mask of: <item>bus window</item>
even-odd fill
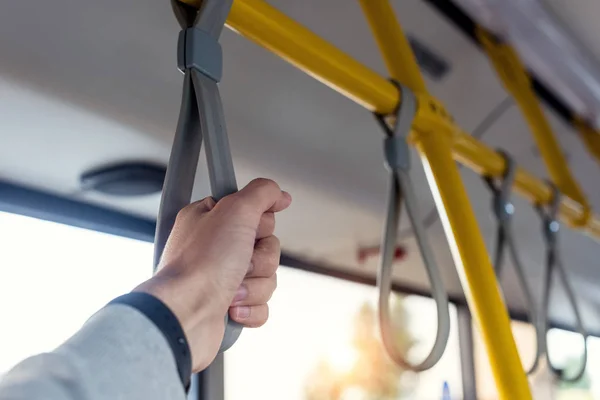
[[[541,359],[539,369],[528,378],[534,399],[579,400],[600,400],[600,339],[595,337],[588,337],[588,361],[586,373],[580,381],[573,383],[556,382],[548,368],[545,358]],[[575,371],[579,368],[580,357],[583,350],[583,343],[579,334],[558,329],[551,329],[548,334],[548,341],[552,362],[557,367]],[[499,398],[493,380],[488,358],[485,352],[482,339],[474,327],[475,362],[478,399],[483,400],[494,400]],[[524,365],[530,365],[535,352],[535,333],[532,325],[528,323],[512,321],[512,329],[515,340]]]
[[[397,368],[387,356],[381,345],[376,320],[376,288],[283,267],[278,272],[278,289],[270,303],[270,321],[260,330],[245,330],[236,345],[225,354],[225,388],[226,400],[236,400],[246,398],[301,400],[381,399],[385,400],[408,399],[462,399],[462,384],[460,372],[460,360],[455,309],[451,305],[452,329],[448,346],[442,359],[434,368],[418,375]],[[398,333],[397,342],[406,349],[410,357],[420,358],[426,355],[435,339],[436,325],[436,313],[434,300],[417,296],[395,297],[393,307]]]
[[[0,314],[2,318],[2,329],[0,335],[0,376],[25,358],[38,353],[51,350],[68,338],[96,311],[113,298],[130,290],[152,274],[152,244],[32,218],[0,212]]]
[[[278,289],[270,303],[272,317],[262,329],[245,329],[239,342],[226,353],[225,387],[227,400],[247,398],[320,400],[367,399],[375,393],[381,399],[391,399],[462,398],[459,351],[455,308],[451,306],[452,330],[447,349],[440,363],[430,370],[418,375],[399,370],[386,355],[381,345],[375,317],[376,288],[283,267],[278,274],[279,282]],[[0,213],[0,313],[4,321],[0,339],[0,375],[28,356],[53,349],[71,335],[97,310],[113,298],[128,291],[152,274],[153,244],[13,214]],[[435,338],[436,314],[434,300],[417,296],[397,296],[393,301],[399,343],[405,347],[409,357],[422,358],[429,350]]]

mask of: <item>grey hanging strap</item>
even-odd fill
[[[433,367],[443,355],[449,337],[450,321],[447,295],[440,272],[435,260],[420,218],[418,203],[410,176],[409,150],[407,140],[417,108],[416,98],[409,89],[394,82],[399,88],[402,98],[401,105],[397,112],[395,126],[393,130],[388,126],[383,116],[376,116],[387,136],[384,141],[385,164],[390,173],[390,184],[387,211],[381,247],[381,256],[377,279],[379,291],[379,323],[384,345],[391,358],[402,368],[420,372]],[[397,345],[389,308],[389,297],[391,293],[392,269],[400,222],[401,206],[404,200],[407,212],[411,222],[419,249],[422,256],[431,286],[432,294],[437,306],[438,324],[435,342],[431,351],[423,361],[417,364],[409,362]]]
[[[222,75],[222,51],[218,41],[233,0],[204,0],[199,10],[175,0],[171,0],[172,7],[182,30],[179,35],[177,58],[179,69],[184,73],[184,80],[180,113],[166,176],[157,222],[154,264],[157,268],[167,240],[174,225],[177,213],[190,203],[201,146],[204,139],[212,196],[217,201],[224,197],[237,191],[237,187],[218,84]],[[225,351],[235,343],[242,330],[242,326],[231,320],[225,315],[226,328],[220,351]]]
[[[547,207],[540,205],[536,206],[542,221],[542,227],[543,237],[546,244],[546,278],[544,283],[542,299],[542,309],[541,326],[543,327],[545,348],[547,363],[551,371],[559,380],[567,382],[574,382],[579,380],[585,372],[587,365],[587,334],[583,325],[582,319],[575,294],[563,265],[558,243],[558,235],[560,228],[560,224],[558,220],[558,215],[560,204],[560,193],[556,186],[552,185],[553,191],[553,196],[551,204]],[[550,292],[553,280],[553,271],[556,270],[562,282],[576,319],[577,330],[581,335],[584,341],[584,349],[581,366],[577,373],[571,377],[566,376],[565,371],[553,365],[549,356],[548,344],[545,336],[549,328],[549,312]]]
[[[516,174],[517,165],[513,158],[500,149],[498,153],[504,157],[506,168],[500,181],[492,177],[485,177],[484,179],[493,194],[492,203],[492,209],[497,221],[497,228],[494,263],[496,276],[499,283],[502,270],[505,250],[507,249],[513,262],[519,283],[524,294],[530,320],[535,328],[536,336],[536,351],[534,360],[526,374],[530,374],[537,370],[542,355],[545,338],[545,332],[541,326],[541,322],[532,291],[527,282],[525,271],[517,250],[512,229],[512,219],[515,209],[511,201],[512,190]]]

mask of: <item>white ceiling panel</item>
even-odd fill
[[[581,44],[586,50],[593,54],[598,62],[600,62],[600,41],[597,39],[600,38],[600,27],[597,22],[597,16],[600,15],[600,2],[593,0],[542,0],[547,7]]]

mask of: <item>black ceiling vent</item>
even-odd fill
[[[86,172],[81,175],[80,181],[82,189],[94,191],[115,196],[137,196],[153,194],[161,191],[165,177],[166,167],[156,164],[144,162],[125,162],[117,164],[113,164],[94,169]]]

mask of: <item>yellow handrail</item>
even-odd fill
[[[451,119],[440,103],[429,97],[420,70],[408,41],[388,0],[359,0],[392,77],[413,90],[423,92],[420,98],[419,109],[413,128],[412,139],[420,153],[442,222],[474,321],[482,336],[491,365],[497,388],[502,399],[531,399],[531,395],[512,333],[508,313],[497,283],[495,273],[489,258],[485,244],[458,169],[452,157],[453,143],[457,132]]]
[[[559,189],[563,193],[578,201],[586,211],[582,219],[576,223],[584,225],[589,214],[589,204],[585,195],[571,173],[565,157],[546,117],[533,90],[530,77],[515,50],[508,44],[499,40],[481,28],[477,28],[477,35],[493,66],[508,92],[512,95],[526,120],[536,142],[552,181]]]
[[[581,119],[576,118],[573,122],[575,128],[580,138],[584,144],[590,154],[595,158],[598,163],[600,163],[600,133],[595,130],[587,123]]]

